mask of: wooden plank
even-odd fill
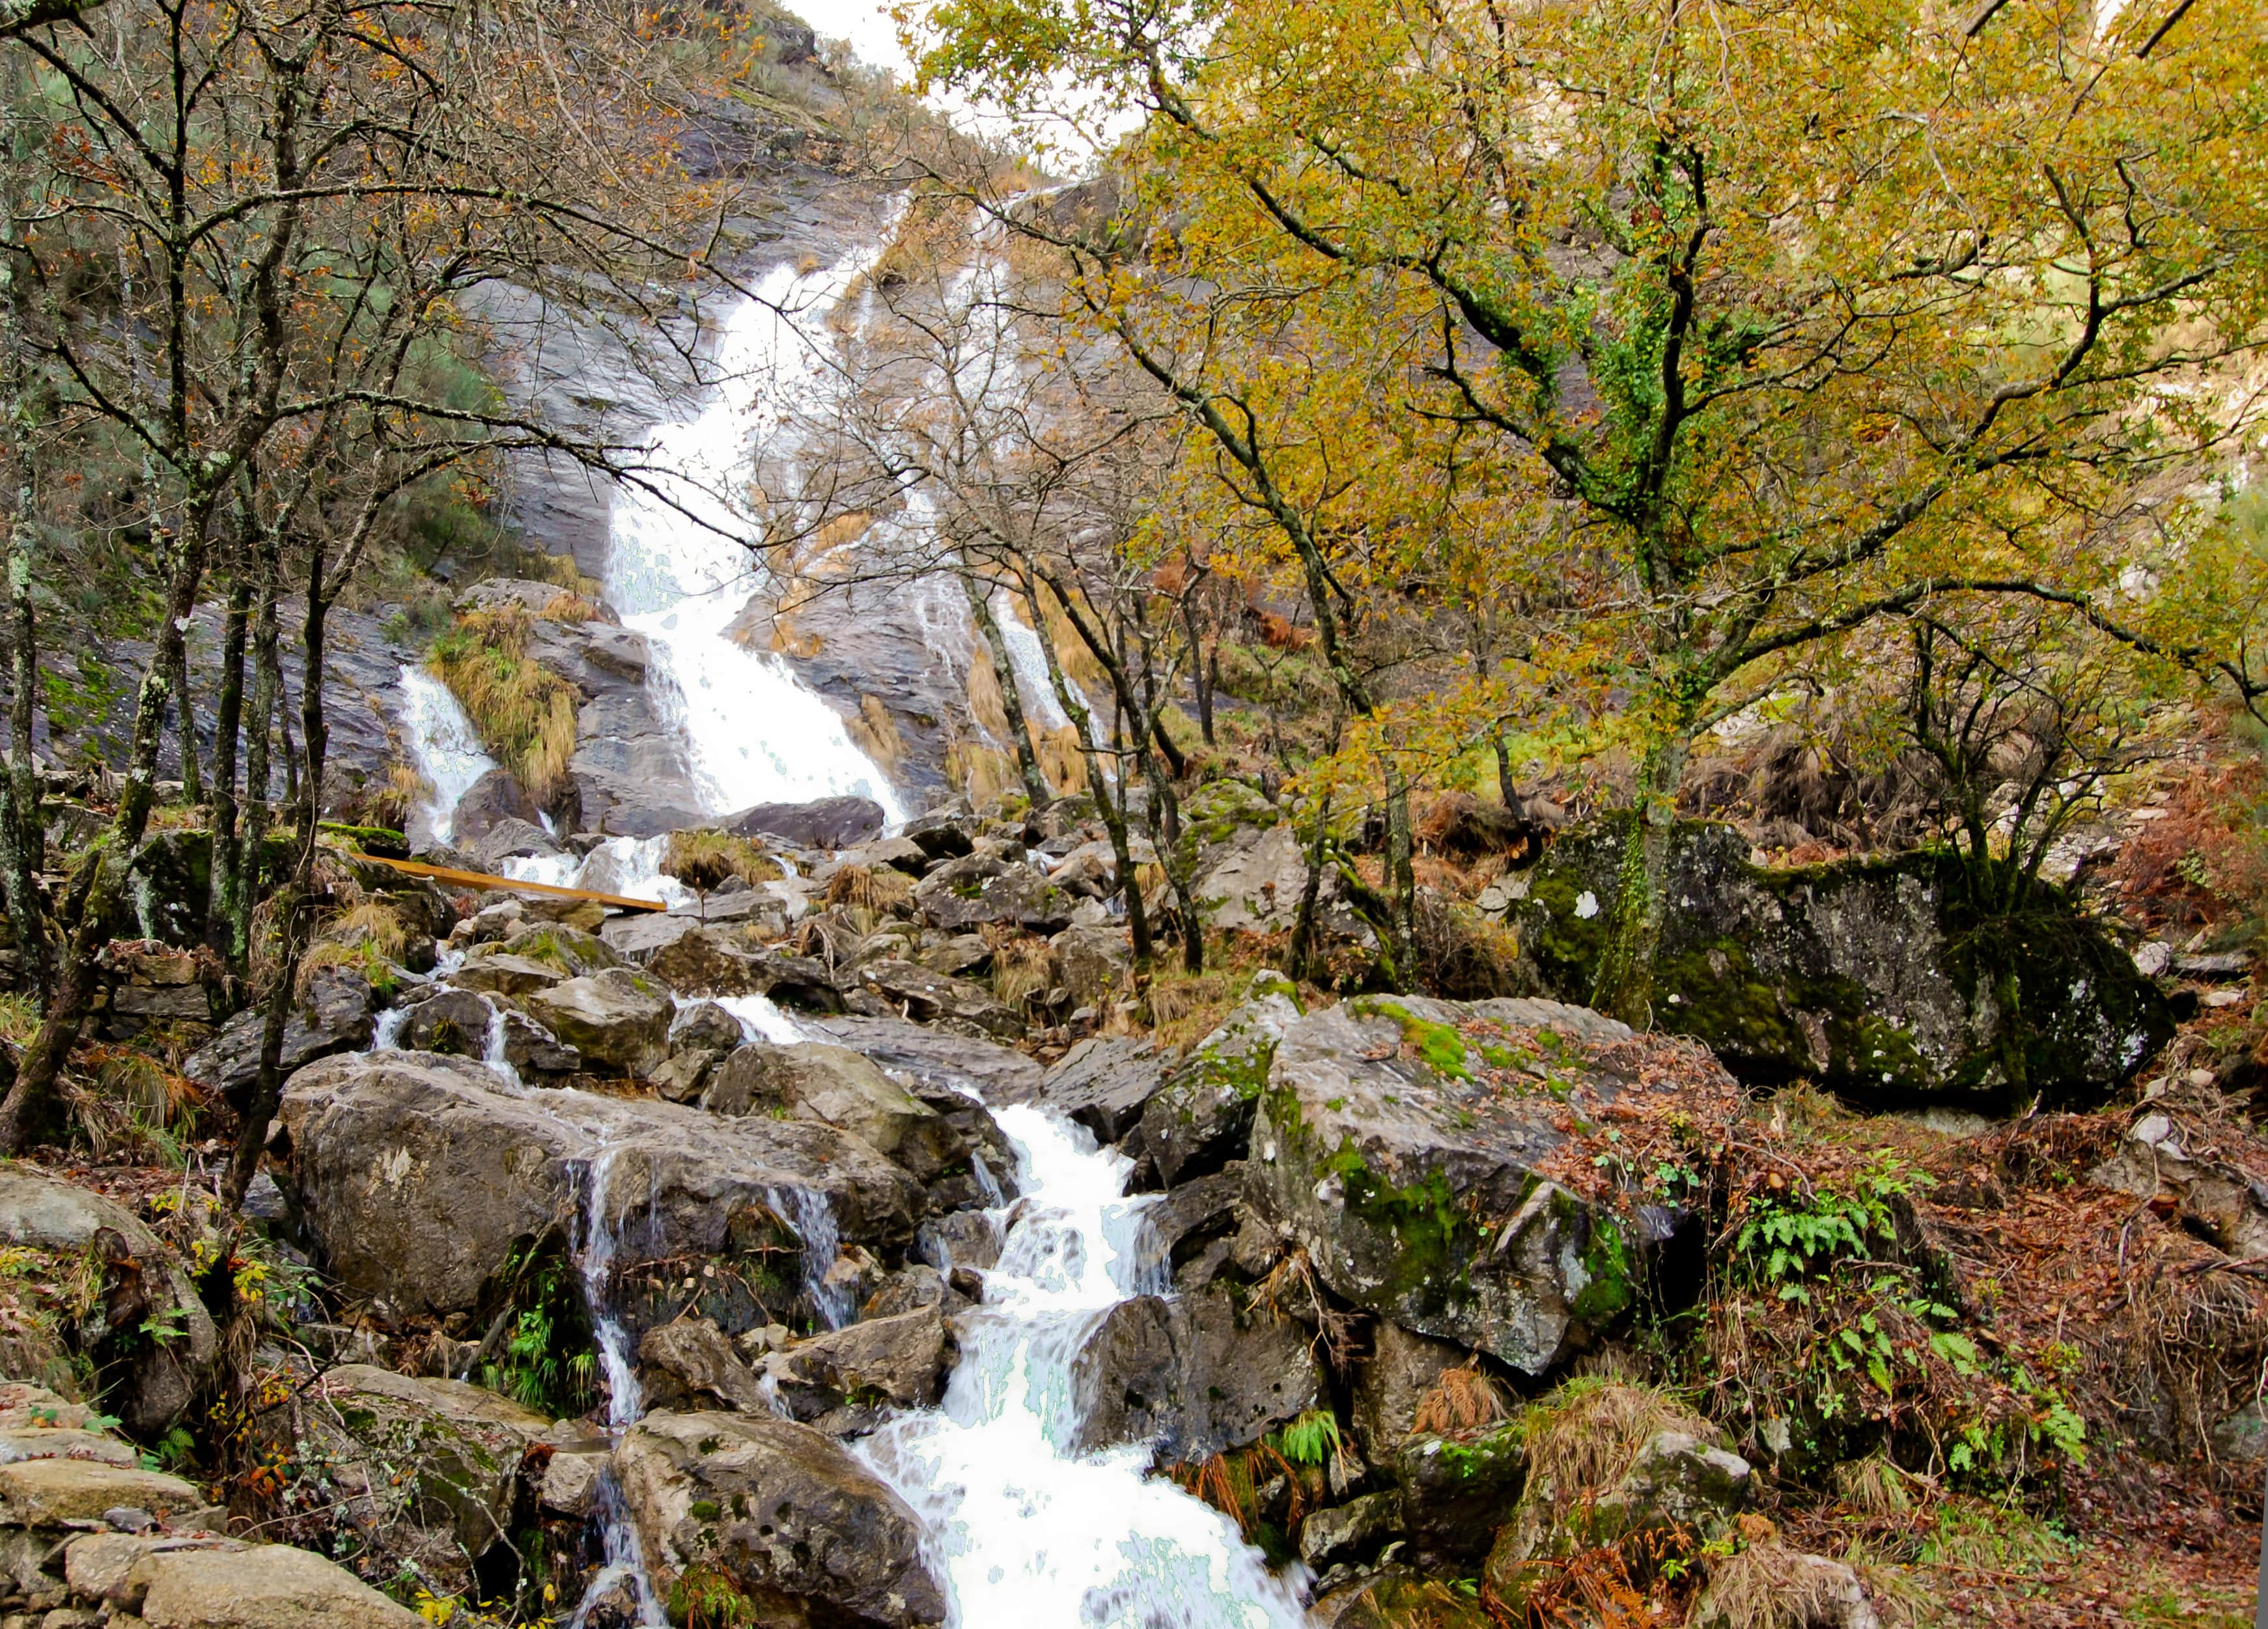
[[[356,857],[411,875],[471,888],[512,890],[549,896],[595,902],[612,908],[636,912],[661,912],[668,909],[665,902],[630,897],[456,869],[411,860],[395,859],[357,851]]]

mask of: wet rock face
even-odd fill
[[[315,1059],[367,1046],[375,1032],[374,996],[370,982],[347,969],[321,969],[309,978],[307,995],[287,1019],[279,1066],[285,1076]],[[265,1020],[265,1011],[256,1006],[235,1015],[206,1046],[185,1060],[184,1072],[191,1080],[239,1102],[256,1083]]]
[[[576,1049],[588,1065],[636,1078],[649,1075],[668,1057],[667,1033],[674,1008],[665,987],[625,969],[615,968],[568,980],[526,996],[529,1012],[563,1043]]]
[[[1619,1314],[1631,1299],[1636,1247],[1617,1221],[1538,1175],[1537,1165],[1565,1139],[1555,1124],[1563,1111],[1547,1080],[1514,1072],[1514,1086],[1491,1085],[1456,1025],[1484,1020],[1595,1043],[1629,1043],[1628,1029],[1590,1011],[1543,1002],[1439,1003],[1412,997],[1398,1002],[1365,999],[1305,1016],[1288,1027],[1276,1050],[1254,1124],[1246,1169],[1248,1202],[1308,1255],[1325,1285],[1348,1301],[1416,1332],[1459,1342],[1530,1374],[1543,1374],[1586,1335]],[[1554,1080],[1575,1076],[1608,1102],[1619,1087],[1612,1070],[1570,1055],[1553,1064]]]
[[[651,1413],[626,1435],[616,1456],[617,1473],[656,1585],[675,1621],[815,1623],[880,1629],[912,1629],[940,1624],[947,1614],[945,1595],[920,1555],[920,1522],[897,1495],[829,1436],[796,1421],[741,1415]]]
[[[830,1125],[858,1138],[926,1183],[968,1160],[968,1144],[937,1112],[887,1078],[872,1061],[848,1048],[814,1042],[787,1045],[755,1042],[738,1048],[718,1068],[702,1101],[710,1113],[729,1116],[765,1116],[777,1112]]]
[[[1031,866],[976,851],[941,863],[927,873],[915,888],[915,902],[925,923],[948,934],[971,932],[986,924],[1010,925],[1035,933],[1050,936],[1071,925],[1078,900]]]
[[[1165,1066],[1152,1043],[1136,1036],[1093,1037],[1077,1044],[1048,1071],[1029,1100],[1066,1116],[1106,1144],[1117,1142],[1141,1122],[1145,1107],[1161,1088]]]
[[[2097,1103],[2158,1050],[2173,1032],[2166,1001],[2125,955],[2043,886],[2033,910],[2016,921],[1980,922],[1966,909],[1958,863],[1937,853],[1775,871],[1751,865],[1744,840],[1727,826],[1689,822],[1676,829],[1667,881],[1663,934],[1655,971],[1657,1025],[1703,1040],[1742,1079],[1770,1084],[1805,1077],[1864,1101],[1948,1101],[1992,1109],[2043,1094],[2051,1104]],[[1508,912],[1541,986],[1570,1000],[1587,998],[1602,952],[1626,829],[1612,820],[1559,837],[1527,877],[1527,894]]]
[[[617,1271],[633,1272],[642,1263],[690,1257],[738,1258],[783,1242],[779,1209],[798,1189],[822,1197],[843,1241],[897,1249],[910,1239],[924,1197],[912,1177],[858,1139],[827,1125],[796,1120],[724,1117],[657,1101],[543,1089],[514,1095],[482,1066],[429,1053],[388,1053],[326,1059],[295,1076],[284,1099],[292,1178],[311,1241],[347,1288],[404,1310],[472,1311],[490,1278],[531,1240],[574,1238],[600,1151],[609,1150],[602,1219],[617,1241]]]
[[[486,772],[466,791],[456,805],[451,822],[452,837],[458,844],[477,844],[504,820],[516,820],[533,826],[538,824],[539,809],[521,783],[509,770],[499,768]]]
[[[1245,1303],[1224,1286],[1172,1300],[1141,1295],[1119,1303],[1105,1314],[1071,1370],[1081,1413],[1077,1445],[1083,1452],[1133,1441],[1155,1442],[1161,1462],[1195,1463],[1249,1443],[1316,1404],[1325,1395],[1307,1328],[1258,1303]]]

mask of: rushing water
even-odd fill
[[[1123,1197],[1130,1163],[1060,1117],[1020,1106],[995,1112],[1020,1151],[1022,1198],[997,1266],[985,1275],[985,1302],[960,1321],[961,1358],[941,1408],[897,1416],[860,1446],[863,1455],[921,1516],[961,1629],[1015,1625],[1024,1629],[1291,1629],[1306,1619],[1290,1585],[1272,1574],[1226,1515],[1147,1473],[1151,1452],[1137,1445],[1081,1456],[1067,1448],[1078,1421],[1071,1365],[1107,1309],[1130,1294],[1163,1290],[1158,1267],[1139,1251],[1141,1201]]]
[[[451,691],[438,679],[414,664],[401,667],[403,722],[409,736],[413,763],[431,792],[412,813],[410,837],[415,840],[446,844],[452,840],[455,808],[467,791],[497,763],[483,749],[476,730]]]
[[[658,491],[626,485],[614,501],[606,597],[625,623],[649,640],[648,687],[658,709],[685,739],[697,786],[714,814],[769,801],[798,801],[850,792],[873,798],[894,824],[907,816],[887,778],[852,741],[843,719],[777,655],[749,649],[728,635],[760,580],[740,539],[749,529],[733,498],[750,479],[754,439],[777,434],[823,384],[821,361],[830,343],[826,324],[851,284],[881,252],[879,240],[816,272],[777,267],[722,325],[713,359],[721,384],[687,421],[660,425],[648,438],[648,456],[660,469]]]

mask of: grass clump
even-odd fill
[[[889,866],[872,867],[856,864],[840,866],[829,878],[822,896],[825,903],[881,913],[893,911],[910,904],[913,895],[913,881],[903,873]]]
[[[1565,1383],[1550,1397],[1531,1406],[1523,1418],[1530,1485],[1550,1487],[1558,1501],[1570,1501],[1604,1493],[1622,1483],[1648,1441],[1662,1431],[1683,1432],[1709,1441],[1718,1440],[1719,1433],[1675,1397],[1656,1388],[1615,1380],[1579,1377]]]
[[[573,686],[526,654],[533,620],[525,607],[508,604],[466,613],[432,647],[427,665],[463,705],[489,751],[515,775],[538,805],[548,807],[563,788],[576,740],[577,697]]]
[[[780,879],[784,872],[756,841],[714,829],[674,831],[670,835],[659,869],[701,892],[709,892],[735,876],[753,886]]]

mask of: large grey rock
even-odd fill
[[[621,1486],[659,1592],[666,1600],[691,1571],[740,1596],[745,1621],[812,1622],[905,1629],[940,1624],[946,1616],[946,1598],[923,1558],[921,1524],[895,1493],[830,1437],[797,1422],[736,1414],[650,1414],[626,1434],[615,1457]]]
[[[1132,953],[1125,932],[1114,925],[1074,925],[1056,934],[1049,942],[1050,976],[1076,1005],[1102,1005],[1120,993],[1128,984]]]
[[[348,969],[326,967],[310,977],[306,996],[287,1017],[279,1069],[284,1077],[314,1059],[367,1046],[374,1035],[374,994],[367,979]],[[184,1061],[183,1071],[190,1079],[234,1102],[243,1101],[256,1082],[266,1014],[256,1006],[236,1015],[208,1043]]]
[[[0,1169],[0,1242],[30,1254],[33,1277],[59,1286],[78,1272],[93,1272],[97,1295],[72,1333],[82,1354],[99,1370],[117,1366],[106,1398],[130,1431],[147,1440],[161,1436],[188,1409],[219,1353],[217,1332],[193,1283],[172,1252],[136,1218],[114,1201],[21,1165]],[[152,1338],[151,1329],[167,1331],[164,1338]]]
[[[720,997],[769,993],[781,977],[777,964],[756,948],[738,926],[698,924],[680,929],[646,951],[642,959],[646,969],[685,994]],[[651,938],[660,940],[660,930],[655,929]]]
[[[1247,1444],[1317,1404],[1326,1395],[1306,1328],[1255,1301],[1241,1308],[1225,1288],[1169,1300],[1144,1294],[1118,1303],[1105,1314],[1071,1367],[1079,1414],[1077,1445],[1088,1451],[1122,1442],[1151,1441],[1163,1462],[1195,1463]]]
[[[640,1339],[637,1353],[646,1404],[649,1409],[692,1410],[720,1407],[753,1412],[768,1412],[769,1404],[756,1376],[740,1359],[728,1338],[713,1321],[703,1318],[682,1318],[648,1330]]]
[[[561,851],[557,844],[541,826],[525,819],[505,816],[497,820],[469,850],[480,870],[492,874],[499,873],[504,861],[513,858],[556,855]]]
[[[450,822],[451,841],[459,845],[477,845],[504,820],[515,820],[525,825],[537,825],[539,810],[532,798],[512,771],[500,767],[488,771],[472,785],[459,800]]]
[[[1541,1478],[1531,1479],[1511,1521],[1500,1529],[1489,1553],[1483,1576],[1496,1600],[1520,1613],[1538,1588],[1562,1574],[1564,1558],[1583,1549],[1624,1542],[1644,1534],[1680,1535],[1704,1544],[1722,1540],[1753,1496],[1755,1478],[1748,1463],[1702,1436],[1678,1430],[1661,1430],[1645,1441],[1620,1480],[1606,1488],[1569,1488]]]
[[[636,1078],[648,1074],[668,1057],[667,1031],[674,1009],[668,990],[646,975],[617,968],[563,982],[526,997],[527,1010],[566,1044],[575,1047],[587,1065]]]
[[[130,1603],[139,1595],[139,1619],[151,1629],[302,1629],[315,1624],[329,1629],[418,1629],[427,1621],[382,1596],[339,1566],[306,1551],[278,1544],[229,1551],[203,1548],[156,1552],[136,1565],[124,1587],[124,1599]]]
[[[1773,871],[1751,864],[1747,842],[1728,826],[1689,822],[1675,829],[1665,888],[1668,909],[1654,969],[1656,1024],[1703,1040],[1742,1079],[1773,1084],[1801,1077],[1862,1099],[1960,1101],[1992,1109],[2043,1095],[2050,1103],[2093,1104],[2128,1079],[2174,1032],[2166,999],[2124,953],[2043,885],[2023,917],[1999,923],[1974,920],[1955,859],[1939,852]],[[1605,942],[1627,822],[1614,818],[1559,837],[1529,874],[1526,898],[1511,907],[1523,954],[1543,990],[1578,999],[1587,997]]]
[[[1031,866],[976,852],[935,866],[915,888],[915,902],[924,922],[949,934],[968,932],[987,924],[1010,925],[1039,934],[1054,934],[1071,925],[1077,900]]]
[[[882,807],[869,797],[843,795],[799,803],[760,804],[729,814],[713,822],[722,829],[740,836],[776,837],[794,847],[838,849],[863,843],[880,833],[887,817]]]
[[[442,1053],[478,1058],[482,1055],[496,1011],[481,993],[467,989],[442,988],[408,1008],[396,1043],[402,1050]]]
[[[1469,1564],[1489,1552],[1495,1535],[1513,1512],[1527,1484],[1528,1461],[1523,1422],[1518,1419],[1456,1439],[1432,1434],[1404,1437],[1388,1463],[1403,1494],[1403,1511],[1415,1559],[1422,1566],[1469,1571]]]
[[[811,1121],[723,1117],[656,1101],[556,1090],[515,1095],[477,1064],[423,1053],[389,1053],[327,1059],[299,1072],[283,1102],[294,1184],[310,1234],[343,1286],[400,1311],[471,1311],[484,1286],[529,1239],[571,1236],[601,1150],[607,1182],[600,1213],[616,1243],[617,1272],[650,1261],[763,1254],[776,1242],[777,1216],[799,1190],[822,1198],[842,1241],[895,1249],[910,1239],[922,1196],[913,1179],[858,1139]]]
[[[847,1405],[858,1412],[841,1422],[845,1428],[871,1427],[879,1407],[917,1408],[933,1406],[939,1399],[957,1351],[939,1303],[892,1316],[866,1319],[801,1342],[770,1359],[769,1367],[781,1397],[799,1418],[830,1426]]]
[[[767,1115],[776,1111],[834,1126],[858,1137],[925,1183],[968,1159],[968,1146],[939,1114],[887,1078],[873,1062],[846,1048],[821,1043],[780,1045],[761,1042],[740,1046],[716,1070],[701,1106],[712,1114],[729,1116]]]
[[[1388,1319],[1373,1323],[1371,1347],[1357,1372],[1352,1395],[1352,1420],[1368,1455],[1381,1462],[1390,1462],[1415,1427],[1420,1404],[1447,1371],[1462,1366],[1470,1355],[1457,1345],[1410,1331]]]
[[[1344,1300],[1409,1329],[1475,1347],[1529,1374],[1541,1374],[1631,1301],[1638,1245],[1615,1219],[1538,1176],[1537,1163],[1564,1142],[1563,1109],[1548,1080],[1521,1071],[1489,1069],[1455,1026],[1538,1025],[1561,1039],[1551,1078],[1580,1080],[1602,1103],[1612,1101],[1644,1059],[1626,1028],[1584,1010],[1541,1002],[1436,1003],[1412,997],[1400,1002],[1363,999],[1300,1018],[1279,1041],[1253,1129],[1246,1187],[1252,1206],[1307,1252],[1322,1281]],[[1445,1074],[1425,1060],[1428,1050],[1460,1069]]]
[[[1340,1561],[1351,1562],[1378,1550],[1388,1538],[1399,1534],[1402,1525],[1402,1500],[1398,1491],[1388,1490],[1366,1494],[1339,1506],[1327,1507],[1309,1515],[1300,1525],[1300,1557],[1308,1566],[1321,1571]]]
[[[1292,986],[1279,975],[1263,970],[1253,978],[1243,1001],[1173,1069],[1165,1085],[1144,1107],[1141,1122],[1142,1146],[1156,1164],[1160,1180],[1167,1186],[1214,1171],[1245,1155],[1254,1111],[1279,1041],[1302,1012]]]

